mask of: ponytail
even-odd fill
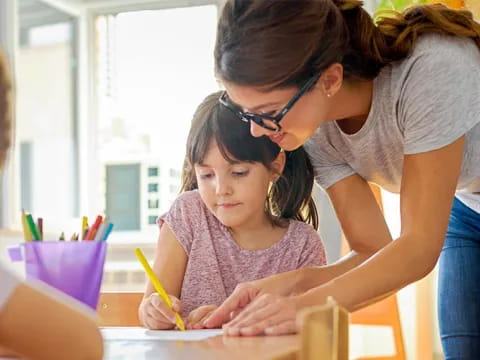
[[[271,208],[269,212],[285,219],[293,219],[311,224],[317,231],[318,227],[318,213],[313,199],[311,195],[312,194],[314,179],[314,172],[313,167],[307,154],[303,147],[301,147],[293,151],[286,151],[286,163],[282,175],[273,185],[270,190],[267,200],[268,206]]]
[[[377,15],[377,24],[375,25],[372,19],[362,6],[362,2],[357,0],[333,0],[340,10],[347,26],[350,37],[350,45],[342,62],[345,68],[345,74],[360,78],[371,78],[377,75],[379,70],[388,63],[405,58],[412,50],[419,36],[430,33],[471,38],[480,48],[480,25],[474,21],[471,12],[464,10],[452,10],[441,4],[420,5],[411,7],[400,13],[392,10],[380,11]]]

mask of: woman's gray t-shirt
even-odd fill
[[[426,152],[441,148],[453,142],[465,134],[466,138],[461,171],[458,183],[456,196],[468,206],[480,213],[480,50],[472,39],[430,34],[419,38],[410,56],[405,59],[386,66],[374,80],[372,105],[367,120],[361,129],[354,134],[346,134],[339,127],[335,120],[322,124],[304,146],[314,164],[316,181],[325,189],[353,174],[358,174],[367,181],[374,183],[391,192],[399,192],[400,188],[404,155]]]

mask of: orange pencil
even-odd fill
[[[85,238],[85,240],[94,240],[95,235],[97,230],[101,223],[103,218],[101,215],[98,215],[94,223],[89,230]]]

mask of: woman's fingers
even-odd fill
[[[292,320],[288,320],[281,323],[279,324],[274,326],[265,328],[265,332],[264,330],[265,335],[274,336],[293,334],[297,332],[298,331],[297,322]]]
[[[225,334],[232,336],[251,336],[263,334],[272,334],[277,332],[282,333],[290,333],[296,331],[295,318],[296,320],[296,306],[295,301],[291,298],[284,298],[274,295],[267,294],[260,297],[253,302],[231,322],[224,326]]]
[[[230,314],[233,312],[243,308],[247,305],[257,296],[260,291],[257,287],[249,283],[238,284],[237,286],[232,294],[225,300],[223,304],[218,307],[204,322],[204,326],[208,328],[215,328],[219,327],[226,322],[230,320]]]
[[[253,324],[258,321],[262,320],[266,318],[274,315],[278,310],[274,300],[274,295],[264,294],[257,298],[253,301],[240,312],[233,320],[228,323],[224,325],[224,328],[236,328],[247,327]]]

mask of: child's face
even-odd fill
[[[260,163],[249,163],[245,162],[231,163],[224,159],[215,142],[212,141],[202,164],[196,164],[195,169],[199,192],[203,201],[211,212],[226,226],[231,228],[248,227],[265,221],[265,202],[270,182],[277,176],[274,172],[269,170]]]

